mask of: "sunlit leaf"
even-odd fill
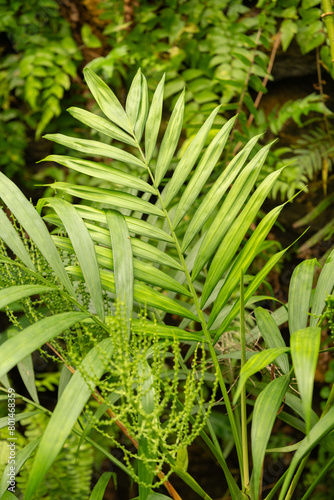
[[[184,91],[179,98],[175,106],[165,132],[160,146],[155,173],[155,185],[158,186],[162,180],[170,164],[177,146],[181,132],[183,123],[184,103]]]
[[[160,127],[161,118],[162,112],[163,100],[164,86],[165,76],[163,76],[160,82],[155,91],[152,101],[146,124],[145,131],[145,153],[147,162],[149,163],[152,157],[153,153],[156,143]]]
[[[133,188],[142,191],[155,194],[155,189],[149,184],[138,177],[136,177],[113,167],[96,162],[91,161],[78,158],[58,155],[51,155],[46,157],[43,161],[54,161],[64,166],[93,177],[103,179],[112,183]]]
[[[96,75],[93,71],[85,67],[84,72],[85,79],[89,88],[103,113],[112,121],[127,132],[132,135],[133,131],[128,118],[122,106],[115,95],[104,81]]]

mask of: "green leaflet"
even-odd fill
[[[113,474],[112,472],[104,472],[101,476],[96,484],[93,489],[89,498],[89,500],[103,500],[106,488],[107,488],[109,481]]]
[[[148,164],[152,157],[153,153],[156,143],[160,127],[162,113],[164,88],[165,74],[161,80],[155,91],[146,123],[145,132],[145,150],[146,160]]]
[[[0,290],[0,309],[2,309],[6,306],[13,302],[15,302],[21,299],[32,295],[36,295],[47,292],[56,290],[55,288],[42,285],[17,285]]]
[[[68,202],[59,198],[47,198],[46,200],[56,212],[62,221],[72,243],[77,258],[82,270],[90,295],[98,316],[103,322],[104,316],[104,304],[98,264],[95,252],[94,245],[88,230],[82,219],[74,207]]]
[[[232,117],[222,128],[207,148],[197,167],[185,189],[185,190],[177,206],[173,222],[173,228],[175,229],[196,199],[208,179],[222,152],[229,134],[235,122],[236,117]]]
[[[197,160],[202,150],[213,123],[214,119],[219,111],[220,107],[217,107],[210,115],[188,147],[177,165],[170,181],[167,185],[162,194],[164,205],[167,207],[174,198],[186,180]]]
[[[32,455],[39,444],[41,437],[39,437],[29,443],[22,449],[18,452],[15,458],[15,471],[17,475],[25,463],[30,457]],[[8,463],[4,470],[1,480],[0,487],[0,497],[4,500],[4,494],[8,486],[7,480],[8,476],[7,475],[10,471],[10,464]],[[28,412],[24,415],[28,416]],[[14,496],[13,494],[13,498],[17,498]]]
[[[249,141],[243,149],[235,156],[224,170],[202,201],[199,207],[193,216],[188,225],[182,244],[181,251],[184,252],[188,246],[201,229],[224,195],[226,191],[233,182],[243,166],[247,158],[260,136],[256,136]]]
[[[85,67],[84,72],[85,79],[89,88],[103,113],[112,121],[131,135],[133,134],[133,130],[126,114],[122,106],[114,94],[105,82],[100,78],[91,70]]]
[[[137,210],[144,213],[159,215],[164,217],[164,212],[156,207],[156,206],[137,197],[127,193],[120,191],[104,189],[95,187],[83,186],[60,182],[55,182],[49,186],[54,189],[66,192],[74,196],[87,200],[114,206],[116,207]]]
[[[321,334],[321,329],[316,327],[309,327],[307,328],[300,329],[292,333],[290,341],[291,349],[291,354],[298,385],[298,388],[301,396],[304,413],[304,418],[306,425],[306,432],[309,432],[311,420],[311,409],[314,378],[320,346]]]
[[[137,139],[138,143],[140,142],[144,129],[147,117],[148,109],[148,91],[146,79],[139,68],[135,77],[132,82],[128,95],[126,103],[126,113],[134,131],[134,134]]]
[[[236,403],[240,395],[242,388],[246,382],[248,378],[257,372],[264,368],[271,363],[280,355],[290,350],[290,348],[273,348],[262,351],[256,354],[249,359],[241,370],[240,373],[239,383],[235,394],[233,400],[233,404]]]
[[[308,311],[309,311],[311,296],[314,273],[316,263],[316,259],[312,259],[310,260],[305,260],[296,267],[292,275],[289,287],[288,307],[289,327],[290,333],[303,328],[306,328],[309,316]]]
[[[150,193],[155,194],[155,189],[146,182],[139,178],[107,165],[96,162],[73,157],[57,155],[49,155],[41,161],[53,161],[72,169],[96,178],[100,178],[113,183]]]
[[[141,71],[139,68],[133,80],[128,93],[125,110],[129,120],[133,129],[134,130],[138,115],[139,111],[140,104],[141,98]]]
[[[130,232],[153,239],[170,242],[174,242],[173,238],[168,234],[160,228],[140,219],[128,216],[124,216],[126,221]],[[101,210],[99,210],[92,207],[81,205],[74,205],[83,219],[88,219],[106,224],[105,213]]]
[[[146,166],[143,162],[133,155],[119,148],[96,141],[67,136],[62,134],[46,134],[44,138],[65,146],[92,156],[97,157],[103,156],[126,163],[126,164],[146,169]]]
[[[130,335],[130,320],[132,315],[133,305],[133,288],[134,284],[133,267],[133,260],[131,243],[125,219],[120,212],[114,211],[106,211],[106,219],[109,229],[113,255],[113,262],[116,294],[116,298],[120,304],[124,304],[125,310],[126,322],[128,330],[128,334]]]
[[[256,399],[252,421],[251,437],[253,465],[252,479],[254,483],[254,497],[259,499],[259,494],[263,462],[268,441],[270,437],[276,416],[288,387],[290,379],[290,375],[285,375],[275,379],[269,384],[266,387]]]
[[[158,187],[164,176],[170,164],[177,146],[181,132],[183,123],[184,105],[184,93],[183,91],[175,106],[165,132],[160,148],[157,160],[157,163],[155,171],[155,186]]]
[[[17,365],[19,372],[23,382],[33,401],[38,404],[39,402],[36,386],[34,367],[32,357],[30,353],[29,355],[22,359]]]
[[[30,269],[35,270],[34,266],[26,249],[24,245],[9,219],[0,207],[0,236],[6,244],[19,259]]]
[[[73,107],[66,109],[72,116],[86,125],[99,132],[111,138],[125,143],[135,147],[137,146],[136,142],[131,136],[126,133],[121,129],[109,121],[95,114],[85,110],[79,108]]]
[[[275,348],[286,347],[284,340],[280,331],[277,325],[270,312],[259,307],[254,310],[257,324],[260,332],[266,344],[267,348]],[[286,375],[289,371],[289,363],[287,354],[283,354],[276,359],[278,365],[282,370]]]
[[[178,327],[167,326],[162,324],[156,323],[146,320],[145,326],[145,330],[146,334],[151,335],[157,335],[162,338],[168,338],[172,339],[177,338],[179,342],[202,342],[203,340],[201,332],[189,332],[182,329]],[[132,319],[132,328],[134,332],[140,333],[142,330],[142,322],[136,319]]]

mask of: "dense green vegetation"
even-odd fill
[[[43,0],[29,2],[0,0],[1,61],[0,66],[1,141],[0,210],[0,306],[7,325],[0,337],[1,417],[1,498],[93,498],[133,498],[155,500],[188,498],[277,499],[328,497],[333,476],[334,389],[331,356],[334,327],[334,264],[332,207],[333,103],[325,92],[333,77],[334,21],[328,3],[312,0],[243,2],[238,0],[60,2]],[[6,417],[16,392],[16,488],[8,490],[7,476],[11,473],[7,447],[13,432]],[[301,196],[311,200],[303,214],[292,219],[296,231],[288,242],[276,239],[285,215]],[[314,89],[281,100],[269,97],[290,77],[314,79]],[[208,482],[191,468],[194,441],[204,447],[205,460],[212,460],[219,478]],[[299,260],[291,247],[301,228],[320,217],[327,222],[299,240]],[[291,266],[290,280],[285,280],[282,265]],[[279,472],[272,473],[273,456],[279,465]]]

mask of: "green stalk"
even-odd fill
[[[160,202],[171,232],[177,252],[185,274],[189,289],[192,294],[198,317],[204,333],[205,338],[208,344],[210,353],[218,379],[219,385],[221,390],[228,415],[236,447],[241,474],[243,475],[243,459],[241,443],[234,416],[231,403],[228,394],[219,363],[205,319],[200,303],[183,255],[181,249],[178,239],[173,229],[173,226],[166,208],[164,205],[159,189],[155,185],[155,178],[148,164],[145,156],[135,136],[132,137],[136,140],[138,149],[146,166],[154,187],[156,190],[156,195]]]
[[[333,6],[331,0],[322,0],[322,8],[324,12],[323,13],[321,17],[322,17],[325,23],[327,30],[330,47],[331,57],[332,62],[334,62],[334,17]]]
[[[243,491],[248,492],[249,490],[249,474],[248,451],[247,421],[246,398],[246,385],[244,384],[241,394],[241,418],[242,440],[243,466]],[[241,352],[241,370],[246,362],[246,346],[245,325],[244,302],[244,289],[243,270],[241,270],[240,287],[240,330]]]
[[[289,500],[291,499],[295,489],[296,488],[301,475],[310,455],[310,453],[305,456],[300,464],[296,473],[292,481],[289,489],[285,497],[285,500]]]
[[[320,473],[313,482],[304,495],[301,500],[307,500],[310,496],[314,489],[326,473],[334,464],[334,456],[333,456],[326,465]]]

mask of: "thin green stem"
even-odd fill
[[[322,0],[322,7],[324,12],[323,13],[321,17],[323,19],[327,29],[328,37],[330,46],[331,56],[332,62],[334,62],[334,17],[333,6],[331,0]]]
[[[246,385],[244,385],[241,394],[241,418],[242,440],[243,464],[243,490],[248,493],[249,490],[249,474],[248,451],[247,421],[246,396]],[[241,370],[246,362],[246,346],[245,325],[244,302],[244,290],[243,271],[241,271],[240,288],[240,330],[241,352]]]
[[[305,456],[300,464],[296,473],[292,481],[289,489],[285,497],[285,500],[289,500],[291,499],[299,480],[301,475],[310,455],[310,453]]]

